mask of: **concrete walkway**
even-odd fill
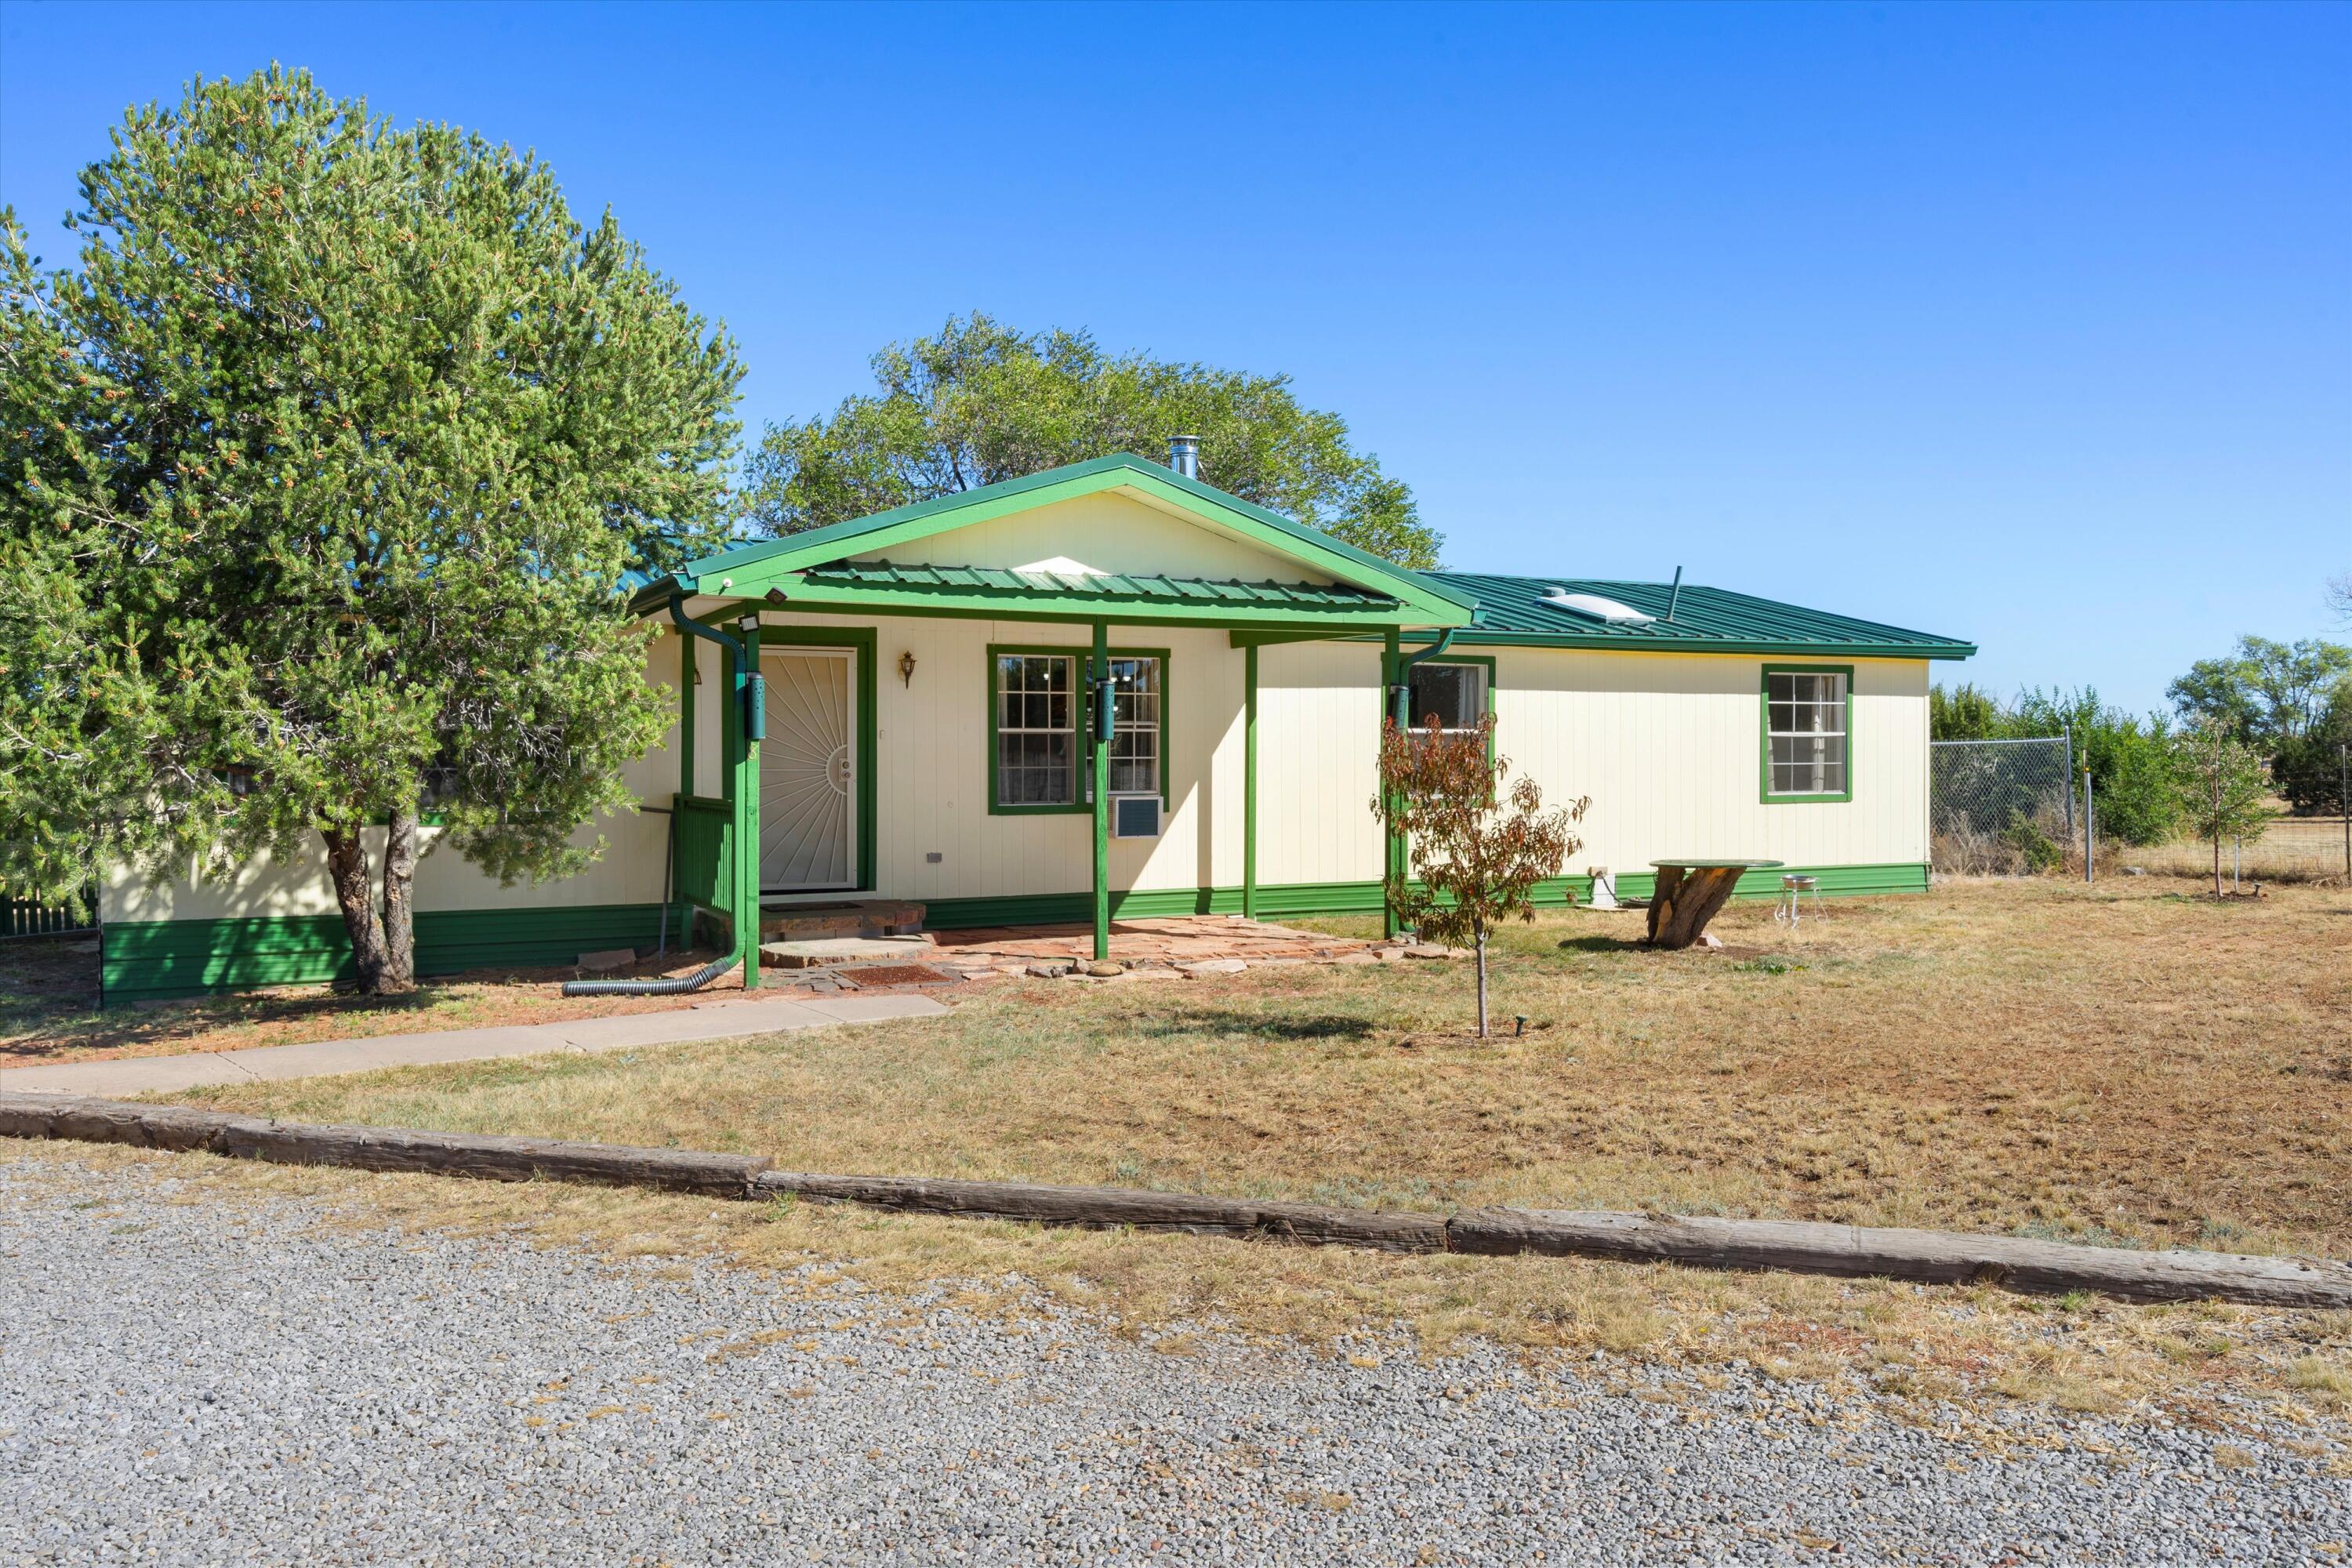
[[[56,1064],[0,1070],[0,1090],[119,1096],[250,1082],[368,1071],[394,1067],[568,1052],[588,1053],[739,1037],[829,1026],[940,1016],[950,1010],[935,998],[908,993],[709,1002],[684,1008],[537,1025],[448,1030],[181,1055]]]

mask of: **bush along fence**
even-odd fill
[[[1593,1211],[1475,1210],[1446,1215],[1336,1208],[1112,1188],[780,1172],[764,1157],[386,1128],[299,1124],[199,1110],[32,1093],[0,1093],[0,1136],[93,1142],[292,1163],[518,1181],[542,1179],[615,1184],[733,1200],[841,1202],[901,1212],[1069,1226],[1215,1235],[1297,1244],[1342,1245],[1401,1252],[1579,1257],[1738,1269],[1773,1269],[1931,1283],[1994,1284],[2028,1292],[2089,1290],[2140,1301],[2217,1300],[2274,1307],[2352,1309],[2352,1265],[2328,1259],[2110,1248],[1949,1232]]]

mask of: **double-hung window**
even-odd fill
[[[1000,813],[1086,811],[1091,801],[1091,779],[1087,771],[1090,694],[1086,689],[1090,655],[1084,649],[991,648],[992,746],[990,810]],[[1114,793],[1165,793],[1166,657],[1158,651],[1116,650],[1110,654],[1113,718],[1108,760],[1109,789]]]
[[[993,657],[994,754],[992,760],[992,806],[1001,810],[1070,808],[1078,803],[1077,767],[1083,705],[1076,689],[1080,660],[1074,655],[996,652]]]
[[[1765,758],[1764,797],[1767,801],[1850,800],[1852,796],[1849,719],[1852,674],[1850,667],[1767,666],[1764,670]]]
[[[1114,654],[1110,660],[1114,694],[1114,724],[1109,760],[1109,789],[1114,793],[1164,793],[1161,747],[1163,732],[1164,665],[1160,656]]]

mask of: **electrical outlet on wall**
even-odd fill
[[[939,864],[943,862],[943,854],[939,851],[930,851],[926,853],[925,861],[929,864]]]

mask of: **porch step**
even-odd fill
[[[760,950],[763,961],[784,969],[811,968],[851,963],[919,961],[936,956],[937,950],[928,936],[903,936],[875,939],[836,937],[763,942]]]
[[[875,900],[851,902],[787,904],[763,907],[761,923],[761,942],[790,942],[844,938],[875,938],[912,935],[920,932],[927,910],[925,904],[911,901]]]

